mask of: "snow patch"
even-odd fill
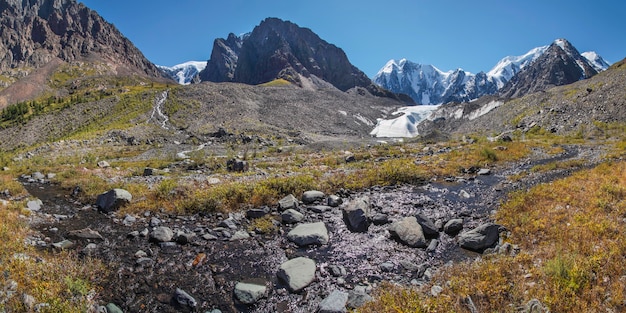
[[[378,119],[378,122],[376,126],[369,134],[375,137],[381,137],[398,138],[402,137],[407,138],[414,137],[418,135],[417,125],[422,121],[428,118],[435,109],[440,106],[434,105],[419,105],[417,106],[403,107],[392,113],[392,115],[400,115],[399,117],[387,120],[383,119]]]
[[[358,113],[352,116],[354,117],[363,123],[368,126],[374,126],[374,123],[370,120]]]
[[[473,120],[484,115],[488,113],[494,109],[502,105],[504,103],[500,101],[491,101],[479,109],[470,113],[468,116],[468,120]]]

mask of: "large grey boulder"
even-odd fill
[[[325,195],[323,192],[314,190],[310,190],[312,191],[307,191],[303,193],[302,198],[302,202],[305,204],[312,204],[316,202],[324,199]]]
[[[277,273],[278,278],[285,282],[290,290],[294,292],[300,291],[302,289],[312,283],[315,277],[316,265],[314,261],[308,258],[303,257],[299,257],[289,260],[281,265]]]
[[[235,285],[234,293],[237,299],[241,302],[245,304],[251,304],[255,303],[259,300],[264,297],[267,291],[267,287],[264,285],[240,282]]]
[[[403,219],[403,220],[395,222],[388,228],[392,236],[396,238],[402,243],[411,247],[419,248],[423,248],[427,247],[427,242],[424,235],[421,225],[417,221],[416,217],[412,216]]]
[[[315,223],[301,224],[297,226],[293,229],[287,234],[287,238],[291,241],[295,243],[299,246],[316,245],[323,245],[328,243],[329,238],[327,229],[324,222],[317,222]]]
[[[346,307],[348,300],[349,294],[345,292],[335,290],[330,293],[327,297],[320,302],[319,307],[319,313],[340,313],[347,312]]]
[[[494,246],[498,243],[499,237],[499,233],[505,229],[501,226],[496,224],[491,223],[487,223],[479,226],[474,229],[468,231],[460,234],[458,238],[461,247],[473,251],[482,252],[486,249]]]
[[[371,206],[369,197],[361,197],[351,201],[344,207],[343,212],[343,218],[346,225],[350,231],[355,232],[367,232],[369,225],[369,219],[371,210]]]
[[[438,227],[436,227],[434,222],[428,217],[425,215],[421,213],[420,213],[415,216],[418,222],[422,228],[424,235],[431,238],[433,237],[437,237],[439,234]]]
[[[113,189],[109,191],[99,195],[97,198],[96,203],[98,210],[104,213],[108,213],[116,211],[123,206],[131,202],[132,200],[132,195],[127,191],[123,189]]]
[[[40,211],[43,204],[42,200],[38,199],[36,199],[34,200],[28,201],[26,207],[27,210],[32,212],[33,211]]]
[[[348,297],[347,306],[354,309],[358,308],[364,305],[368,302],[373,300],[373,298],[369,295],[363,291],[359,290],[352,290],[351,292],[350,290]]]

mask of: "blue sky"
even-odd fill
[[[523,1],[507,0],[324,0],[301,1],[297,0],[226,0],[79,0],[111,22],[145,54],[148,59],[157,64],[170,66],[192,60],[207,60],[210,56],[214,38],[224,38],[230,33],[240,34],[249,32],[266,17],[277,17],[311,29],[323,39],[343,49],[352,63],[371,77],[390,59],[405,58],[418,63],[431,64],[444,71],[461,68],[471,72],[488,71],[504,56],[523,54],[532,48],[549,44],[557,38],[566,38],[581,52],[593,50],[610,62],[616,62],[626,57],[626,20],[623,15],[626,10],[626,1],[530,0]]]

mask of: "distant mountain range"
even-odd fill
[[[199,73],[206,68],[208,62],[204,61],[189,61],[184,63],[176,65],[170,67],[157,65],[157,67],[177,82],[182,85],[187,85],[193,82],[199,81]]]
[[[561,85],[571,83],[581,79],[590,77],[608,68],[609,64],[594,52],[587,52],[580,54],[566,39],[558,39],[550,45],[535,48],[520,56],[509,56],[502,59],[490,71],[473,74],[460,69],[444,72],[432,65],[418,64],[405,59],[399,60],[391,60],[378,72],[373,81],[381,86],[394,92],[407,94],[419,104],[438,104],[452,102],[468,102],[486,95],[499,94],[506,97],[522,96],[526,93],[540,90],[552,85]],[[513,79],[524,72],[528,73],[519,78]]]

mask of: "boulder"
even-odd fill
[[[499,225],[491,223],[487,223],[479,226],[469,231],[459,234],[459,243],[461,247],[473,251],[482,252],[486,249],[494,246],[498,243],[499,237],[499,233],[503,231],[503,227]]]
[[[284,224],[285,223],[290,224],[297,223],[303,220],[304,219],[304,215],[294,209],[287,209],[281,214],[281,218]]]
[[[343,218],[346,225],[350,231],[355,232],[367,232],[369,225],[369,220],[371,208],[370,199],[367,197],[362,197],[353,200],[348,203],[343,210]]]
[[[254,304],[259,300],[264,297],[267,291],[267,287],[264,285],[240,282],[235,285],[234,293],[237,299],[241,302],[245,304]]]
[[[259,208],[249,209],[246,213],[246,217],[249,219],[255,219],[263,217],[269,213],[270,211],[268,207],[261,207],[263,208]]]
[[[229,240],[232,241],[241,240],[245,239],[250,238],[250,236],[248,232],[244,230],[240,230],[238,231],[237,231],[231,236]]]
[[[282,210],[293,209],[297,208],[298,206],[298,202],[297,198],[290,194],[290,195],[287,196],[278,201],[279,206]]]
[[[345,292],[335,290],[330,293],[327,297],[322,300],[319,305],[319,311],[317,312],[324,313],[338,313],[347,312],[346,307],[348,300],[349,294]]]
[[[99,211],[104,213],[108,213],[116,211],[123,206],[131,202],[132,200],[132,195],[127,191],[123,189],[113,189],[98,196],[96,201],[96,205]]]
[[[330,195],[327,200],[327,205],[331,207],[337,207],[343,203],[343,202],[342,198],[336,195]]]
[[[459,233],[463,228],[463,220],[461,219],[453,219],[449,221],[444,225],[444,232],[449,235],[453,236]]]
[[[249,167],[248,162],[243,160],[237,159],[229,159],[227,162],[227,170],[231,172],[244,172],[248,171]]]
[[[173,238],[174,234],[172,230],[168,227],[162,226],[160,227],[156,227],[150,234],[150,238],[152,241],[159,242],[170,242]]]
[[[421,213],[420,213],[415,216],[418,222],[422,228],[424,235],[429,238],[438,237],[439,233],[438,228],[435,224],[430,218],[425,215]]]
[[[314,261],[308,258],[303,257],[300,257],[289,260],[281,265],[277,273],[278,278],[285,282],[290,290],[294,292],[298,292],[313,282],[315,278],[316,265]]]
[[[417,221],[416,217],[413,216],[402,219],[401,221],[394,222],[389,228],[391,235],[397,239],[402,243],[411,247],[419,248],[423,248],[427,247],[427,242],[425,237],[421,225]]]
[[[101,168],[109,168],[110,166],[110,164],[106,161],[102,160],[104,161],[101,161],[97,162],[97,166]]]
[[[307,204],[312,204],[316,202],[324,199],[325,195],[323,192],[314,190],[310,190],[312,191],[307,191],[303,193],[302,198],[303,203],[309,205]]]
[[[295,243],[299,246],[316,245],[323,245],[328,243],[329,238],[327,229],[324,222],[319,222],[315,223],[301,224],[292,229],[287,235],[287,238],[291,241]]]
[[[108,303],[105,308],[107,313],[123,313],[122,309],[119,308],[116,304],[112,303]]]
[[[491,170],[487,168],[483,168],[481,169],[477,172],[477,176],[478,175],[484,176],[489,175],[491,174]]]
[[[372,301],[373,299],[372,297],[363,291],[357,290],[353,290],[349,292],[348,298],[347,305],[349,308],[356,309],[363,306],[364,305],[368,302]]]

